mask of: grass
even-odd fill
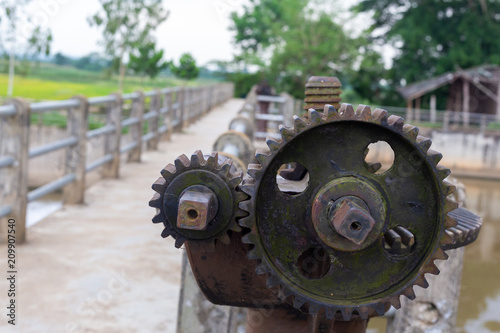
[[[38,68],[33,68],[28,76],[24,77],[16,75],[14,81],[14,97],[21,97],[30,100],[61,100],[70,98],[76,95],[83,95],[87,97],[102,96],[118,91],[118,78],[115,76],[111,78],[105,78],[104,73],[80,70],[72,67],[64,66],[58,66],[51,64],[40,64]],[[125,78],[124,89],[124,93],[127,93],[139,90],[146,91],[154,89],[181,85],[196,86],[214,83],[214,81],[202,79],[188,82],[172,77],[160,77],[154,80],[135,76],[129,76]],[[8,76],[6,73],[0,73],[0,99],[7,94]]]

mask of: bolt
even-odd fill
[[[329,218],[331,225],[336,231],[340,235],[359,245],[365,240],[375,224],[375,221],[370,214],[367,205],[359,198],[352,196],[340,198],[333,203],[329,214]]]
[[[177,218],[177,227],[182,229],[199,230],[201,231],[206,229],[210,221],[214,219],[218,209],[218,200],[216,195],[211,190],[204,186],[196,185],[197,186],[192,186],[183,191],[179,199]]]
[[[304,108],[307,112],[311,108],[315,109],[321,113],[323,110],[326,103],[334,106],[338,110],[340,106],[341,99],[340,94],[342,93],[341,86],[342,86],[338,78],[332,77],[312,76],[306,84],[305,95],[305,104]]]

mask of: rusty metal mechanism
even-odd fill
[[[430,149],[431,141],[419,135],[419,128],[404,124],[403,118],[388,115],[387,111],[360,105],[356,110],[349,104],[342,104],[338,109],[331,105],[324,105],[322,112],[312,107],[305,118],[294,117],[294,128],[280,127],[281,140],[266,140],[269,150],[256,152],[257,164],[248,164],[248,176],[243,180],[232,171],[229,160],[220,162],[215,154],[205,160],[199,151],[190,160],[183,155],[161,172],[163,176],[152,187],[157,193],[150,204],[158,210],[153,222],[164,222],[165,228],[162,237],[173,235],[178,248],[185,240],[188,257],[199,285],[208,300],[216,304],[274,309],[277,319],[266,324],[269,330],[248,330],[252,332],[267,332],[293,317],[294,327],[309,327],[310,332],[329,331],[341,331],[364,332],[368,318],[382,315],[391,307],[400,308],[400,295],[415,299],[413,286],[428,287],[425,274],[439,274],[435,261],[448,259],[444,250],[466,245],[476,239],[482,220],[448,198],[456,188],[445,180],[451,171],[438,165],[443,155]],[[368,146],[379,141],[387,142],[395,153],[394,163],[386,172],[380,172],[380,163],[366,163]],[[331,84],[336,80],[322,80]]]

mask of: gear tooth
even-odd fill
[[[389,303],[396,309],[397,309],[401,308],[400,295],[398,294],[396,295],[395,295],[390,298],[389,299]]]
[[[249,201],[243,201],[239,203],[239,208],[240,208],[245,211],[248,212],[250,212],[251,208],[251,202]]]
[[[266,280],[266,284],[267,288],[272,288],[278,285],[279,283],[279,279],[275,276],[270,274]]]
[[[255,191],[256,189],[254,185],[248,184],[242,184],[240,187],[242,191],[251,197],[255,195]]]
[[[386,311],[385,310],[385,303],[376,303],[373,307],[378,316],[382,316],[384,315]]]
[[[175,246],[176,248],[180,248],[184,243],[186,240],[185,238],[180,235],[177,235],[175,242]]]
[[[218,240],[219,240],[224,244],[229,245],[230,243],[230,238],[228,234],[226,233],[222,234],[219,238],[218,236]]]
[[[436,265],[435,266],[434,259],[425,267],[424,273],[428,273],[430,274],[437,275],[441,272],[440,271]]]
[[[338,117],[338,112],[333,105],[327,104],[324,107],[323,113],[326,118],[326,120],[331,120]]]
[[[320,311],[321,307],[320,305],[314,302],[309,302],[309,306],[308,310],[309,315],[316,315]]]
[[[162,223],[166,220],[164,215],[161,211],[161,210],[157,208],[156,211],[156,213],[152,220],[153,223]]]
[[[270,138],[267,138],[266,143],[271,151],[272,152],[273,152],[277,151],[280,147],[280,143]]]
[[[239,175],[232,175],[231,179],[228,182],[228,186],[232,189],[234,189],[241,183],[242,179],[241,173],[240,171]]]
[[[314,109],[309,109],[308,114],[308,118],[311,124],[313,125],[318,124],[322,122],[322,119],[319,113],[319,112]]]
[[[266,165],[269,157],[271,156],[269,155],[268,155],[266,151],[259,149],[256,152],[255,157],[260,164],[262,165]]]
[[[384,124],[387,123],[388,116],[388,112],[386,110],[377,108],[372,113],[372,120],[379,122],[380,124]]]
[[[437,167],[438,163],[440,162],[443,157],[444,156],[440,153],[431,149],[430,148],[427,152],[427,156],[433,165]]]
[[[251,260],[255,260],[260,259],[260,258],[257,251],[254,249],[250,250],[249,250],[247,254],[247,258]]]
[[[302,297],[299,295],[294,295],[293,306],[296,309],[300,310],[300,309],[304,304],[306,300]]]
[[[235,232],[241,232],[242,230],[241,226],[235,221],[232,221],[230,224],[230,225],[229,229]]]
[[[442,260],[446,260],[448,259],[448,255],[439,247],[438,247],[433,256],[433,259]]]
[[[456,219],[448,215],[446,215],[445,220],[445,227],[447,228],[456,227],[458,223]]]
[[[254,224],[252,219],[251,219],[247,217],[240,219],[238,222],[240,226],[248,228],[252,228]]]
[[[151,207],[160,208],[162,203],[161,196],[159,193],[155,193],[151,200],[149,202],[149,206]]]
[[[452,236],[445,232],[444,232],[440,240],[441,245],[446,245],[453,244],[454,240],[455,242],[455,237]]]
[[[390,115],[387,120],[388,125],[398,132],[402,132],[404,123],[404,119],[401,117],[393,115]]]
[[[219,168],[218,165],[218,154],[217,152],[213,152],[206,160],[206,165],[207,167],[212,169],[215,170]]]
[[[286,286],[280,286],[280,290],[283,295],[285,299],[289,297],[293,294],[293,291],[289,288]]]
[[[242,236],[242,243],[247,244],[255,244],[253,234],[251,233],[247,234]]]
[[[233,165],[233,161],[230,159],[228,159],[224,161],[221,166],[220,169],[223,175],[224,175],[227,177],[229,177],[231,168]],[[236,184],[233,188],[237,186],[239,184]]]
[[[165,238],[172,235],[175,235],[175,231],[174,230],[169,227],[171,226],[166,226],[163,230],[161,234],[161,237]]]
[[[325,307],[325,315],[327,319],[334,319],[336,312],[337,314],[338,308],[334,306],[329,306],[331,307]]]
[[[405,136],[410,140],[413,142],[416,142],[419,132],[419,128],[412,125],[406,124],[403,127],[403,131]]]
[[[185,155],[184,154],[180,156],[174,161],[177,172],[181,172],[188,168],[190,166],[190,162],[189,158]]]
[[[206,252],[210,252],[211,253],[215,252],[215,242],[213,241],[208,241],[210,242],[205,242],[203,248]]]
[[[423,274],[422,274],[418,276],[414,283],[416,285],[421,287],[425,289],[429,287],[428,281],[425,278]]]
[[[447,214],[452,211],[458,208],[458,203],[455,202],[447,198],[445,201],[445,205],[444,208],[445,214]]]
[[[442,181],[446,178],[451,174],[451,170],[440,165],[438,165],[437,168],[437,173],[438,179]]]
[[[191,165],[194,166],[203,166],[205,163],[205,161],[203,153],[202,154],[201,150],[196,150],[191,156]]]
[[[267,268],[266,268],[265,264],[261,263],[256,267],[256,271],[257,275],[261,275],[264,274],[269,273]]]
[[[260,174],[262,171],[262,165],[258,164],[249,164],[248,167],[247,174],[254,179],[259,179]]]
[[[419,147],[425,152],[427,152],[430,148],[432,144],[432,142],[429,138],[422,136],[418,135],[416,141]]]
[[[408,299],[413,300],[415,299],[415,295],[412,284],[403,291],[403,295],[408,298]]]
[[[161,177],[160,177],[153,183],[152,188],[154,191],[160,194],[163,194],[165,191],[167,187],[167,184],[165,178]]]
[[[371,173],[375,173],[379,170],[380,170],[382,166],[381,163],[377,162],[373,163],[367,163],[367,170]]]
[[[369,311],[367,307],[361,306],[363,307],[360,307],[356,308],[356,312],[358,313],[362,320],[366,320],[368,319]]]
[[[355,112],[358,118],[359,118],[366,121],[366,120],[370,120],[372,116],[371,108],[369,106],[361,104],[359,104]]]
[[[352,105],[347,103],[342,103],[340,108],[339,111],[340,114],[343,118],[348,119],[354,119],[355,113],[354,109]]]
[[[161,174],[162,176],[167,182],[173,179],[174,178],[177,171],[175,166],[172,164],[168,164],[165,168],[161,170]]]
[[[300,117],[296,115],[293,116],[294,126],[294,130],[296,131],[300,131],[307,127],[307,123]]]
[[[279,125],[279,129],[282,139],[286,142],[290,141],[295,135],[295,133],[293,131],[286,127],[282,125]]]
[[[349,307],[345,307],[340,310],[343,320],[344,321],[350,321],[352,316],[352,313],[353,309]]]
[[[456,191],[456,186],[451,183],[447,181],[443,181],[443,191],[446,197],[447,196],[448,196]]]

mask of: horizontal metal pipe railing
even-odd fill
[[[57,179],[32,191],[28,192],[27,199],[29,203],[40,198],[44,196],[52,193],[62,188],[76,179],[76,176],[73,174],[69,174]]]
[[[144,114],[143,117],[144,120],[150,120],[148,119],[154,118],[159,116],[159,112],[154,110]]]
[[[60,140],[38,147],[29,150],[29,158],[32,158],[49,153],[66,147],[75,145],[78,143],[78,139],[75,137],[71,137]]]
[[[131,117],[126,119],[121,122],[122,127],[125,127],[139,123],[140,121],[139,119],[135,117]]]
[[[86,166],[86,172],[90,172],[99,167],[112,161],[113,160],[113,156],[110,154],[108,154],[90,163]]]
[[[127,152],[137,147],[137,143],[136,142],[132,142],[132,143],[126,145],[120,148],[120,154],[126,153]]]
[[[80,106],[80,101],[77,99],[68,99],[70,100],[56,101],[52,101],[32,103],[30,105],[31,112],[34,113],[50,111],[57,110],[66,109]]]
[[[11,157],[3,157],[1,158],[0,159],[0,168],[9,167],[15,163],[15,159]]]
[[[0,117],[6,117],[15,115],[18,112],[13,104],[8,104],[10,105],[6,105],[0,106]]]
[[[151,132],[152,133],[148,133],[142,136],[142,142],[147,142],[152,139],[156,136],[156,134]]]
[[[117,96],[113,95],[107,95],[109,96],[104,96],[94,97],[88,98],[88,101],[89,105],[101,104],[106,103],[113,102],[117,101]]]
[[[110,124],[87,132],[87,139],[89,139],[103,135],[114,132],[116,129],[114,125],[110,125]]]
[[[12,212],[12,207],[10,206],[4,206],[0,207],[0,218],[2,218],[8,215]]]
[[[282,115],[264,114],[255,113],[255,119],[259,120],[278,121],[282,121],[284,120],[284,116]]]

